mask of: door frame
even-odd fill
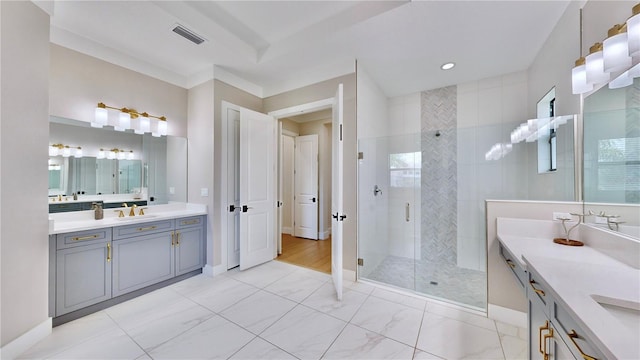
[[[267,115],[273,116],[278,121],[283,118],[321,110],[333,108],[334,97],[333,97],[276,110],[267,113]],[[221,167],[221,171],[228,168],[227,153],[228,140],[226,135],[228,123],[227,114],[228,109],[240,111],[241,106],[222,100],[221,105],[221,141]],[[221,262],[220,266],[224,269],[223,272],[227,272],[228,240],[227,222],[221,219],[220,223],[221,229],[220,228],[221,242]],[[228,210],[227,182],[226,176],[221,176],[220,178],[221,193],[220,202],[218,211],[221,211],[221,214],[227,212]],[[274,247],[277,253],[278,243],[277,238],[281,238],[281,233],[276,236]],[[275,216],[275,220],[280,221],[279,216]],[[276,229],[280,228],[278,224],[274,224]],[[281,200],[276,192],[277,201]],[[332,162],[332,168],[335,166]]]

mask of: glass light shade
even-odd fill
[[[101,128],[106,125],[108,124],[108,112],[106,108],[96,107],[94,120],[91,124],[92,127]]]
[[[104,159],[106,156],[104,149],[100,149],[97,156],[97,159]]]
[[[633,77],[629,75],[629,71],[626,71],[622,74],[608,83],[610,84],[608,85],[610,89],[616,89],[625,87],[630,85],[633,84]]]
[[[57,147],[53,146],[49,146],[49,156],[57,156],[59,153],[59,151]]]
[[[127,153],[127,160],[132,160],[134,159],[134,155],[133,151],[131,151]]]
[[[124,160],[126,156],[126,155],[123,151],[119,151],[117,156],[118,160]]]
[[[633,57],[640,57],[640,13],[636,13],[636,8],[640,12],[640,8],[637,4],[634,8],[634,15],[626,21],[627,27],[627,33],[628,39],[629,55]]]
[[[131,118],[129,113],[122,112],[119,114],[119,118],[118,125],[115,129],[117,131],[124,131],[131,128]]]
[[[629,70],[629,76],[635,79],[640,77],[640,63],[638,63]]]
[[[140,124],[141,130],[145,133],[147,133],[151,132],[151,122],[149,117],[146,117],[144,116],[140,118]]]
[[[610,81],[610,74],[604,71],[604,66],[603,51],[598,51],[591,54],[586,57],[585,67],[586,69],[586,80],[588,84],[601,84]]]
[[[79,158],[83,157],[83,152],[81,148],[82,147],[77,147],[75,150],[74,157]]]
[[[160,120],[158,124],[158,129],[161,136],[166,136],[167,134],[168,128],[167,123],[168,122]]]
[[[116,157],[116,152],[112,150],[107,153],[107,158],[110,159],[115,159]]]
[[[626,31],[609,37],[603,41],[603,56],[604,72],[614,72],[626,70],[632,65],[632,59],[629,55],[629,50]]]
[[[71,155],[71,148],[70,150],[69,146],[65,146],[62,151],[62,156],[65,157],[70,157]]]
[[[160,137],[161,135],[159,127],[159,123],[161,123],[161,121],[157,119],[154,119],[151,123],[150,131],[151,131],[152,136],[156,137]]]
[[[585,64],[576,66],[572,70],[572,94],[581,94],[593,90],[593,84],[588,84],[586,76],[586,67]]]

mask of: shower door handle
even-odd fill
[[[405,208],[405,218],[406,222],[409,222],[410,220],[410,203],[406,203]]]

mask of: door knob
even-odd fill
[[[236,207],[236,206],[232,204],[233,205],[229,205],[229,212],[233,212],[238,209],[240,208],[238,207]]]
[[[246,205],[243,205],[242,208],[242,212],[246,212],[245,213],[249,210],[247,209],[253,209],[253,208]]]
[[[312,199],[312,202],[316,203],[314,202],[316,202],[316,198],[314,196]]]

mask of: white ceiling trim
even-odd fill
[[[221,67],[216,65],[214,67],[213,74],[215,79],[219,80],[260,98],[264,98],[263,97],[264,92],[262,87],[233,74]]]

